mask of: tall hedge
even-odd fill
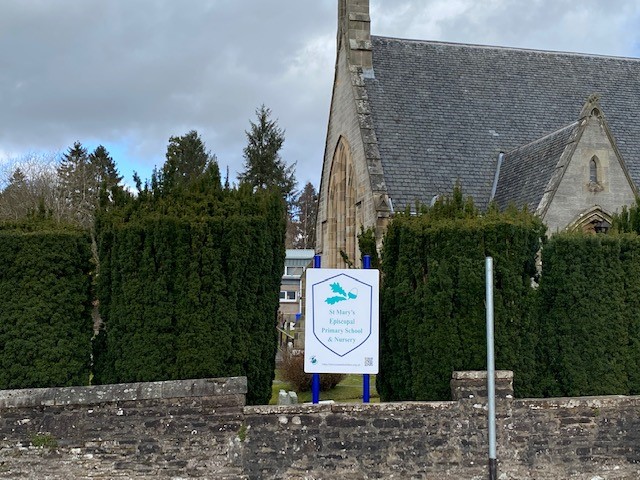
[[[271,384],[274,377],[277,338],[275,329],[284,254],[285,211],[284,203],[276,191],[252,193],[251,189],[227,190],[206,187],[177,192],[157,199],[149,192],[100,218],[99,227],[101,269],[98,281],[101,312],[105,328],[97,340],[95,373],[96,381],[102,383],[163,380],[240,375],[247,376],[249,388],[247,400],[251,403],[267,403],[271,394]]]
[[[625,301],[623,313],[627,320],[628,338],[628,349],[627,374],[629,395],[640,395],[640,237],[636,235],[626,235],[621,238],[621,260],[624,270],[624,287]]]
[[[544,376],[542,383],[544,396],[566,396],[640,393],[639,366],[640,362],[640,239],[635,235],[601,235],[563,234],[554,236],[545,247],[542,254],[544,271],[540,285],[540,357]]]
[[[36,222],[21,224],[0,224],[0,389],[87,385],[90,377],[91,343],[93,332],[90,273],[91,265],[90,241],[88,235],[70,227]]]
[[[516,389],[522,394],[527,394],[535,388],[532,378],[535,374],[535,339],[532,333],[534,329],[535,295],[531,282],[536,273],[535,260],[544,232],[542,223],[529,213],[512,210],[506,213],[499,213],[493,209],[481,217],[469,200],[464,202],[458,190],[452,199],[440,200],[434,208],[425,210],[416,216],[406,215],[397,216],[390,225],[384,238],[382,261],[380,374],[377,379],[379,391],[383,400],[444,400],[450,398],[450,377],[454,370],[486,369],[485,300],[484,264],[487,254],[495,258],[496,367],[516,371]]]

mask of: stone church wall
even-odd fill
[[[453,401],[376,404],[336,404],[244,407],[245,380],[237,378],[94,387],[0,392],[0,478],[47,479],[111,479],[115,478],[206,479],[366,479],[483,479],[487,477],[486,403],[483,372],[457,372],[452,381]],[[498,455],[500,479],[636,479],[640,477],[640,397],[592,397],[565,399],[514,400],[511,395],[511,375],[502,371],[497,379]]]

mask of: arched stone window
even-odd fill
[[[595,154],[589,161],[589,180],[587,184],[588,190],[593,193],[597,193],[604,190],[604,185],[602,171],[600,161]]]
[[[349,265],[345,262],[344,256],[355,265],[357,252],[356,205],[357,180],[349,146],[345,139],[341,138],[335,150],[329,179],[328,226],[328,232],[324,249],[327,267],[344,268]]]
[[[598,178],[598,166],[597,157],[595,156],[593,157],[592,157],[589,163],[590,182],[594,183],[598,183],[599,179]]]

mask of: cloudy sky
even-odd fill
[[[301,184],[310,181],[318,186],[323,154],[335,58],[337,0],[0,0],[0,163],[35,153],[64,152],[76,139],[91,148],[103,143],[130,184],[133,170],[148,179],[154,166],[163,164],[168,138],[196,129],[224,170],[228,166],[233,180],[242,168],[246,131],[257,107],[265,103],[287,134],[282,156],[288,164],[297,162],[296,175]],[[379,35],[621,56],[640,56],[640,2],[633,0],[380,0],[371,0],[372,33]]]

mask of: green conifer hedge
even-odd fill
[[[541,378],[542,394],[546,396],[566,396],[640,393],[640,238],[636,235],[605,235],[559,234],[551,238],[545,247],[542,255],[544,270],[540,285],[540,366],[545,375]]]
[[[382,261],[380,373],[377,378],[377,386],[383,400],[450,400],[450,377],[454,370],[486,369],[485,312],[485,256],[493,256],[495,261],[496,368],[515,370],[516,390],[525,395],[533,391],[532,378],[535,374],[535,338],[532,334],[535,310],[535,292],[531,285],[532,277],[536,277],[535,258],[544,234],[544,225],[530,213],[511,210],[502,214],[492,209],[481,217],[470,200],[464,201],[458,188],[451,199],[443,199],[416,216],[406,215],[397,216],[389,226],[384,241]]]
[[[87,385],[90,377],[91,353],[91,340],[93,333],[90,273],[91,265],[90,241],[88,235],[73,228],[41,222],[32,222],[19,224],[4,224],[0,226],[0,389]]]
[[[227,376],[247,376],[249,389],[247,399],[249,403],[268,403],[275,371],[276,335],[276,316],[279,303],[279,289],[284,263],[285,206],[277,191],[225,190],[213,181],[213,187],[192,188],[157,197],[148,192],[103,215],[98,222],[101,266],[98,279],[101,312],[105,327],[95,342],[95,380],[100,383],[128,382]]]

